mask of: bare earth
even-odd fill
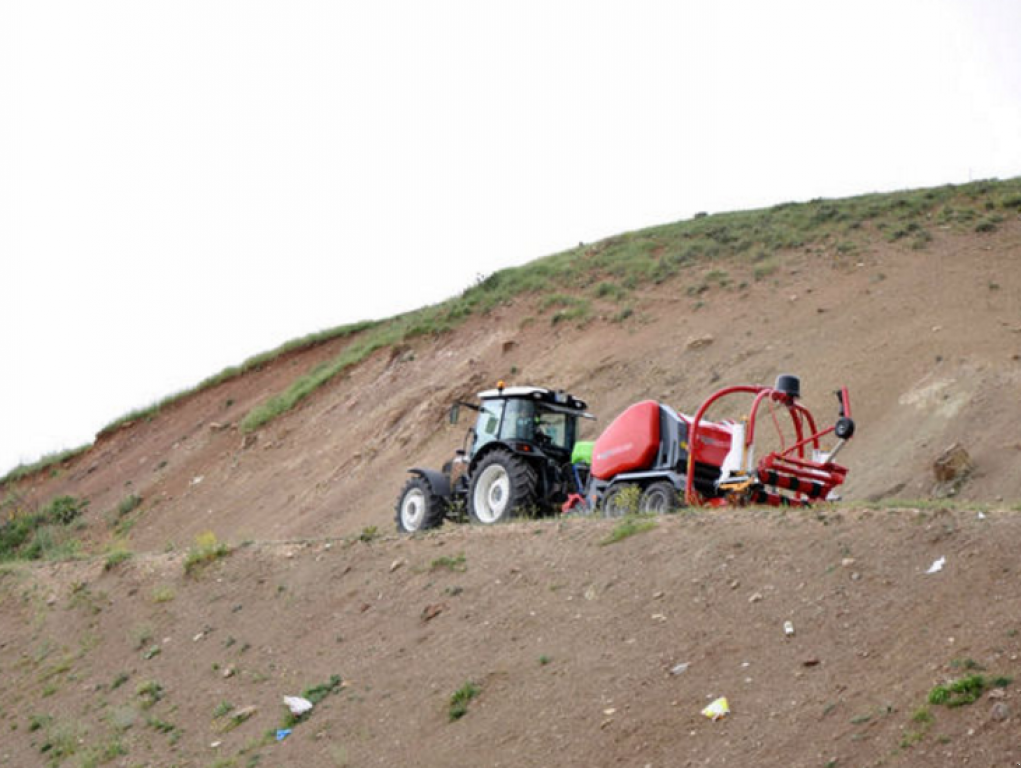
[[[134,558],[106,570],[104,554],[73,562],[8,565],[0,575],[0,765],[232,766],[503,765],[1013,766],[1021,762],[1021,606],[1018,546],[1021,530],[1021,220],[984,235],[941,234],[922,252],[881,241],[850,258],[818,250],[788,253],[779,272],[756,282],[749,266],[725,264],[731,283],[692,297],[684,289],[702,278],[695,268],[640,295],[633,317],[615,324],[609,300],[584,327],[556,323],[525,298],[447,335],[381,351],[260,431],[244,437],[236,425],[250,409],[353,341],[344,339],[290,355],[108,436],[56,473],[42,473],[4,489],[32,505],[65,493],[90,499],[81,536],[98,553],[116,537],[107,519],[129,493],[144,498],[124,541]],[[409,466],[438,466],[463,439],[465,427],[446,424],[446,406],[502,379],[564,388],[585,399],[599,418],[592,437],[628,404],[651,396],[690,414],[717,387],[738,383],[771,383],[781,371],[800,374],[805,402],[825,421],[836,416],[835,388],[849,386],[858,433],[840,459],[851,469],[842,505],[797,512],[766,510],[697,511],[659,519],[654,529],[605,545],[614,522],[585,519],[525,521],[493,529],[449,526],[427,536],[400,539],[393,532],[393,505]],[[977,468],[953,503],[930,502],[933,460],[953,442],[965,446]],[[1019,680],[1001,689],[990,685],[975,704],[953,708],[925,704],[934,685],[975,674]],[[330,681],[333,674],[344,680],[280,743],[273,736],[285,713],[281,698]],[[233,547],[232,553],[186,575],[182,560],[205,530]],[[470,680],[480,689],[461,720],[448,720],[450,696]],[[732,714],[714,723],[699,712],[718,696],[727,696]],[[234,727],[226,705],[257,710]],[[943,570],[925,573],[942,556]]]

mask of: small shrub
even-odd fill
[[[433,571],[444,569],[453,572],[463,572],[467,569],[465,553],[460,553],[455,556],[444,556],[434,559],[430,564],[430,570]]]
[[[461,719],[467,712],[470,701],[481,693],[481,688],[473,682],[468,681],[450,697],[448,713],[449,720],[452,722]]]
[[[981,675],[975,674],[952,682],[946,685],[939,685],[933,688],[928,697],[928,703],[935,705],[944,705],[948,707],[956,707],[971,704],[978,700],[986,686],[986,679]]]
[[[120,502],[117,509],[117,517],[122,518],[131,513],[142,504],[143,500],[139,495],[131,494]]]
[[[381,534],[376,526],[368,526],[363,528],[358,538],[360,542],[369,543],[381,537]]]
[[[213,715],[214,718],[222,718],[235,709],[234,705],[227,701],[222,701],[214,708]]]
[[[61,496],[54,499],[41,511],[17,513],[0,526],[0,560],[17,559],[37,560],[42,559],[67,559],[75,557],[80,549],[80,543],[65,532],[69,524],[79,517],[89,502],[72,496]]]
[[[122,546],[118,546],[109,552],[104,563],[104,571],[110,571],[118,565],[132,558],[133,554],[128,550]]]
[[[115,677],[110,686],[111,690],[115,690],[122,686],[123,684],[127,682],[130,676],[127,672],[119,672]]]
[[[161,684],[154,680],[150,680],[142,683],[136,688],[136,694],[141,700],[141,705],[144,709],[148,709],[152,707],[164,697],[164,690]]]
[[[196,536],[195,545],[189,551],[184,561],[184,570],[186,575],[191,575],[196,569],[207,565],[230,554],[230,549],[226,544],[220,543],[214,533],[207,531]]]
[[[330,695],[337,692],[344,685],[340,675],[332,675],[328,682],[324,683],[308,688],[303,691],[302,696],[312,703],[317,704]]]
[[[155,603],[165,603],[174,600],[176,594],[172,587],[164,585],[153,588],[152,598]]]

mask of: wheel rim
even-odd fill
[[[649,494],[644,505],[643,511],[654,514],[661,514],[665,513],[669,505],[668,499],[664,492],[657,490]]]
[[[486,468],[480,476],[476,484],[473,500],[476,516],[481,523],[493,523],[500,519],[504,513],[510,500],[510,479],[505,469],[498,465],[493,465]]]
[[[626,515],[626,511],[620,503],[619,492],[613,492],[603,501],[603,516],[606,518],[618,518]]]
[[[401,517],[404,528],[409,531],[419,530],[424,518],[426,503],[424,493],[419,489],[415,488],[407,492],[402,502],[401,509]]]

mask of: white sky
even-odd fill
[[[0,0],[0,472],[51,451],[82,445],[110,421],[294,337],[354,320],[384,317],[458,294],[477,276],[616,233],[711,212],[1021,174],[1021,4],[1014,0],[738,0],[714,2],[467,0],[333,2]]]

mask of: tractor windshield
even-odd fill
[[[569,452],[573,446],[575,434],[575,416],[553,410],[531,400],[519,399],[512,399],[507,401],[500,438],[504,440],[521,440],[536,444],[541,447],[551,447]]]

